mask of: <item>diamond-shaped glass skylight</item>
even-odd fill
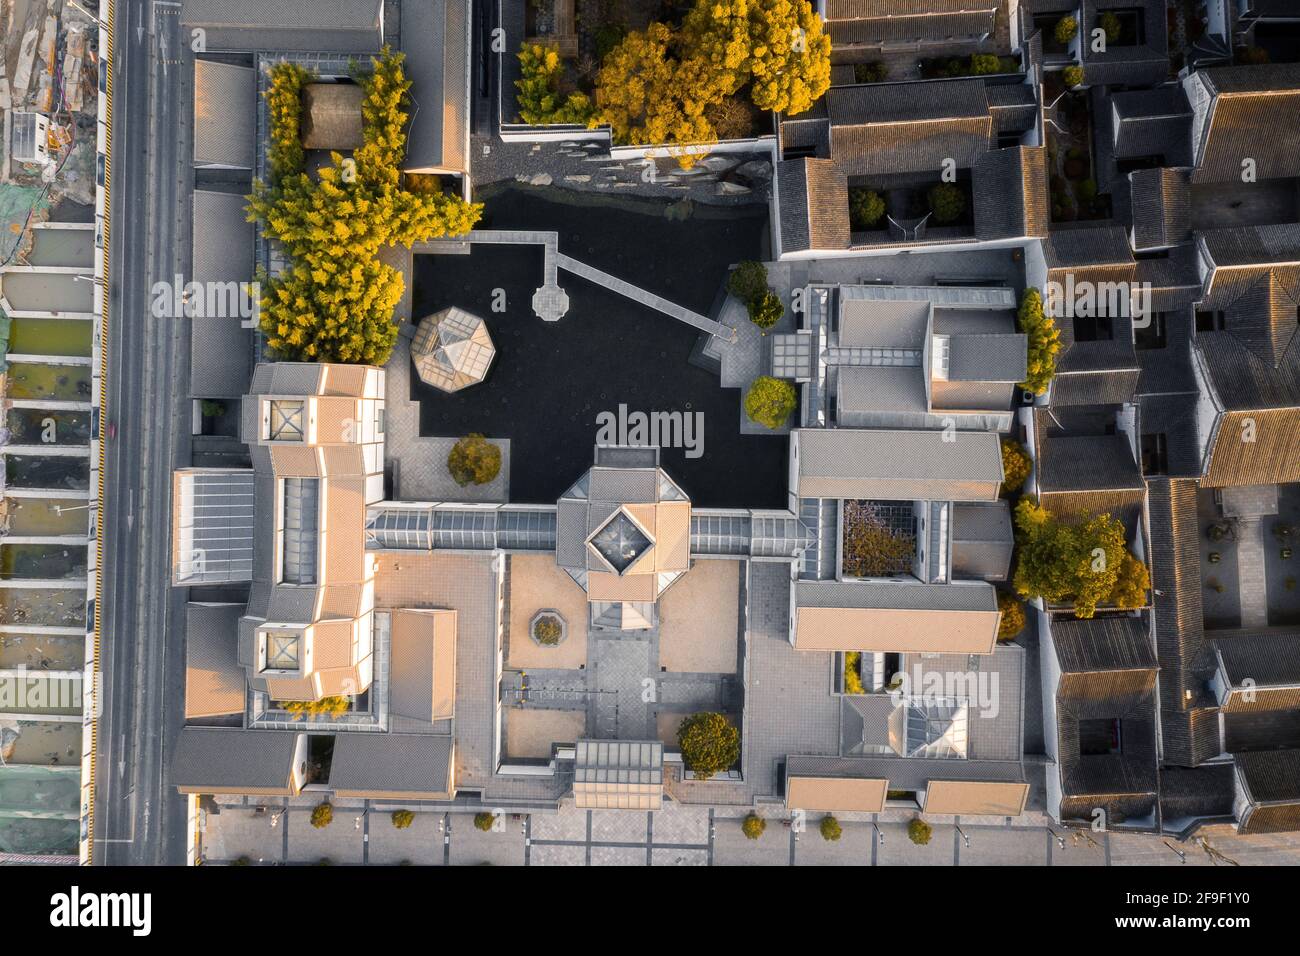
[[[651,546],[652,542],[626,514],[620,510],[591,538],[591,544],[620,575]]]

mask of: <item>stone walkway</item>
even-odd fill
[[[1241,622],[1243,628],[1267,627],[1268,622],[1267,582],[1266,577],[1263,524],[1258,516],[1239,518],[1237,548],[1238,580]]]

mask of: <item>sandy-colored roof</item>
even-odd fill
[[[786,782],[786,806],[790,809],[831,812],[883,812],[888,789],[888,781],[884,779],[867,779],[834,777],[790,776]]]
[[[316,448],[308,445],[276,444],[269,447],[272,468],[276,477],[315,477],[320,475],[320,466]]]
[[[663,572],[686,570],[690,565],[690,530],[691,508],[689,501],[660,502],[657,506],[655,561],[655,570]]]
[[[654,602],[657,597],[657,577],[654,573],[620,575],[611,571],[593,571],[588,574],[587,593],[590,601]]]
[[[799,607],[796,614],[794,647],[800,650],[935,653],[993,653],[1000,614],[997,610],[943,610],[900,608],[857,608]]]
[[[449,718],[454,714],[457,611],[448,609],[399,609],[392,612],[390,681],[391,709],[393,713],[416,720],[431,721]]]
[[[1028,783],[998,782],[985,782],[954,780],[932,780],[927,786],[924,812],[935,814],[946,814],[1016,816],[1024,811],[1029,787]]]
[[[241,713],[244,709],[246,680],[237,658],[237,622],[243,606],[236,604],[210,605],[192,604],[187,607],[186,624],[186,667],[185,714],[187,719],[214,717]]]
[[[302,94],[301,138],[303,146],[308,149],[351,150],[358,148],[364,143],[362,108],[365,92],[359,85],[335,83],[312,83],[305,87]]]

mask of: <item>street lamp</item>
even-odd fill
[[[962,828],[958,824],[954,823],[954,827],[963,840],[966,848],[970,849],[970,842],[969,838]]]
[[[876,832],[878,845],[883,846],[885,841],[884,835],[883,831],[879,828],[878,824],[873,821],[872,825]]]
[[[1065,849],[1065,840],[1064,836],[1058,833],[1049,826],[1047,828],[1049,832],[1056,840],[1058,847],[1063,850]]]
[[[1164,844],[1180,858],[1180,863],[1185,865],[1187,861],[1185,852],[1171,844],[1168,840],[1163,840]]]

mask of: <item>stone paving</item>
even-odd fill
[[[1052,866],[1185,865],[1200,865],[1300,865],[1300,833],[1238,836],[1225,826],[1208,827],[1186,844],[1145,833],[1084,833],[1044,825],[1040,816],[1026,815],[1010,825],[986,818],[956,821],[971,842],[967,847],[953,822],[934,822],[931,843],[921,847],[909,841],[904,816],[843,820],[841,840],[825,841],[818,831],[819,816],[798,833],[783,825],[779,807],[766,808],[767,829],[756,842],[745,838],[739,824],[744,813],[734,808],[717,817],[709,808],[668,803],[657,813],[579,810],[567,801],[557,813],[502,817],[499,829],[483,833],[473,825],[473,815],[417,807],[412,827],[398,831],[390,823],[391,804],[379,807],[338,806],[332,825],[319,831],[310,826],[310,806],[295,802],[273,827],[273,815],[237,805],[207,816],[201,837],[204,861],[220,866],[242,858],[253,864],[311,865],[325,859],[336,865],[638,865],[786,866],[791,865],[934,866]]]

